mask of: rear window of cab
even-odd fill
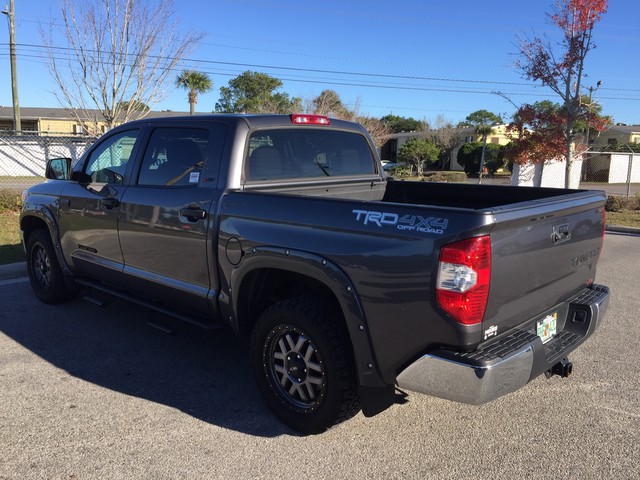
[[[271,181],[281,179],[304,179],[349,176],[368,176],[376,174],[375,158],[366,137],[357,133],[325,129],[296,127],[253,131],[250,137],[244,170],[245,180],[249,182]]]

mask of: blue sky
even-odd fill
[[[546,19],[553,0],[479,2],[466,0],[450,1],[435,0],[382,2],[377,0],[326,0],[322,1],[278,0],[195,0],[173,2],[182,28],[206,32],[206,37],[181,67],[207,72],[213,80],[214,90],[200,96],[195,110],[202,112],[213,110],[220,88],[245,70],[259,71],[282,79],[284,91],[293,96],[312,98],[327,88],[336,90],[347,105],[357,104],[361,113],[378,117],[388,114],[432,120],[439,114],[456,123],[477,109],[485,109],[509,118],[515,109],[509,101],[493,92],[502,91],[515,104],[549,99],[559,101],[550,91],[524,79],[514,67],[517,36],[521,34],[557,37],[557,29]],[[594,35],[596,46],[587,59],[586,88],[601,80],[603,84],[592,96],[616,122],[640,125],[640,0],[611,0],[608,12],[597,26]],[[55,87],[43,60],[27,57],[26,45],[42,45],[37,25],[59,15],[58,0],[15,0],[20,105],[24,107],[60,107],[52,93]],[[8,48],[8,27],[0,25],[0,106],[12,105]],[[166,99],[156,106],[156,110],[188,111],[186,92],[170,87]]]

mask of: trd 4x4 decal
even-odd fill
[[[356,222],[360,222],[366,225],[373,224],[379,227],[392,226],[399,230],[412,231],[423,233],[443,234],[447,227],[448,223],[448,219],[437,217],[424,217],[417,215],[405,215],[401,216],[395,213],[389,212],[370,211],[354,209],[352,212],[355,216]]]

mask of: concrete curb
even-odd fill
[[[20,262],[6,265],[0,265],[0,281],[18,278],[27,276],[26,266],[26,262]],[[640,235],[640,228],[618,226],[612,225],[606,225],[606,231],[609,232],[631,234]]]
[[[640,228],[630,227],[619,226],[611,225],[607,225],[606,227],[606,231],[609,232],[622,233],[640,235]]]

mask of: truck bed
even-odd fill
[[[378,201],[388,203],[441,207],[448,209],[464,209],[478,212],[485,211],[497,212],[512,209],[529,208],[536,205],[565,202],[569,199],[602,198],[603,193],[599,191],[505,186],[411,181],[399,181],[388,179],[384,182],[343,181],[330,183],[302,182],[252,186],[244,189],[248,191],[258,191],[307,196],[319,196],[327,198],[336,198],[367,201]]]
[[[292,239],[276,232],[296,231],[296,242],[300,248],[315,252],[340,266],[359,287],[375,350],[386,378],[392,379],[405,363],[433,348],[473,350],[484,341],[497,338],[514,328],[534,323],[537,316],[563,302],[593,282],[604,230],[603,211],[606,195],[599,191],[551,189],[421,182],[391,180],[386,182],[357,182],[316,185],[270,185],[232,194],[224,204],[234,231],[242,233],[251,225],[251,236],[260,243],[286,247]],[[435,276],[440,248],[447,243],[481,235],[490,235],[492,252],[491,288],[484,321],[478,325],[459,327],[435,307]],[[434,223],[447,224],[439,233],[420,233],[391,224],[357,221],[354,210],[396,218],[436,219]],[[565,226],[570,233],[568,237],[553,241],[556,230]],[[259,238],[255,236],[257,223],[265,225]],[[299,210],[290,210],[293,195]],[[398,355],[398,345],[402,345],[403,355]]]
[[[586,190],[571,190],[548,188],[529,188],[505,186],[421,182],[388,181],[382,202],[438,206],[479,210],[494,209],[498,207],[509,207],[523,202],[548,201],[555,198],[562,200],[568,196],[575,197],[593,196],[593,192]]]

